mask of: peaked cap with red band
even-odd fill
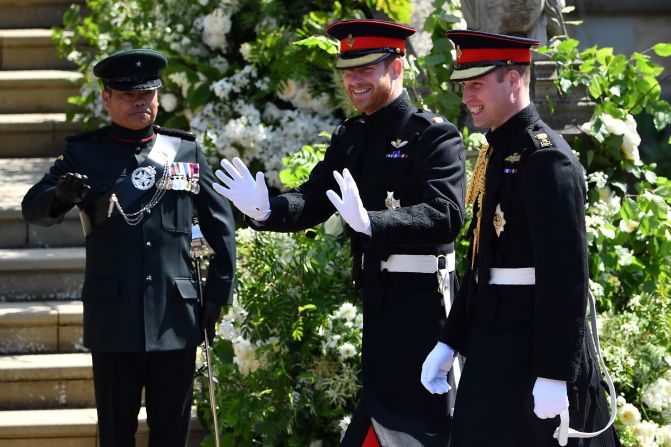
[[[464,81],[474,79],[490,73],[502,66],[517,65],[528,65],[531,60],[531,47],[540,45],[541,41],[513,36],[466,30],[453,30],[446,33],[447,37],[455,44],[457,56],[454,70],[450,76],[450,81]]]
[[[336,69],[346,69],[362,67],[378,63],[392,55],[405,55],[405,39],[415,33],[415,28],[388,21],[367,19],[365,20],[350,20],[335,22],[329,25],[326,31],[328,35],[340,40],[340,49],[336,65]]]

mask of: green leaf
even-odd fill
[[[573,50],[578,46],[580,42],[579,41],[575,39],[569,38],[560,43],[557,47],[557,50],[562,53],[567,53]]]
[[[194,110],[204,105],[211,100],[214,95],[210,88],[210,83],[204,83],[196,88],[190,91],[186,98],[189,109]]]
[[[572,12],[576,9],[575,6],[565,6],[562,10],[562,14],[568,14]]]
[[[293,45],[300,46],[304,46],[310,48],[317,48],[326,52],[331,55],[336,55],[338,52],[338,48],[334,41],[330,39],[325,36],[312,36],[305,39],[293,42]]]
[[[573,84],[571,80],[564,78],[563,78],[559,80],[559,82],[561,91],[564,93],[568,92],[570,88],[571,88]]]
[[[610,224],[606,224],[599,228],[600,233],[605,237],[609,239],[614,239],[616,234],[616,228],[612,225]]]
[[[656,184],[657,180],[657,175],[651,170],[645,170],[644,173],[644,175],[647,181],[652,184]]]
[[[671,56],[671,43],[659,43],[653,46],[653,50],[658,56],[665,57]]]
[[[607,65],[609,61],[613,54],[613,48],[609,47],[605,47],[598,50],[597,53],[596,58],[599,63],[603,65]]]

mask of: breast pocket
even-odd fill
[[[189,193],[184,191],[176,191],[170,190],[165,193],[160,205],[162,225],[166,231],[185,233],[189,234],[191,231],[192,205],[192,199]]]

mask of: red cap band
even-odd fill
[[[343,52],[358,50],[362,50],[380,48],[398,48],[401,52],[405,52],[405,40],[396,38],[386,37],[362,36],[354,36],[340,40],[340,51]]]
[[[457,59],[456,63],[461,64],[486,61],[505,61],[509,60],[514,62],[523,63],[529,63],[531,60],[531,54],[529,48],[504,48],[482,49],[461,49],[457,48]]]

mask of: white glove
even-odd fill
[[[540,419],[553,418],[559,415],[563,410],[568,410],[569,404],[567,393],[567,387],[565,381],[549,379],[537,377],[532,393],[534,398],[534,412]]]
[[[269,196],[263,173],[258,171],[255,181],[248,169],[242,161],[236,157],[232,163],[222,158],[221,165],[229,175],[224,174],[221,170],[217,170],[214,175],[229,188],[226,188],[219,184],[213,183],[214,190],[228,199],[242,212],[256,221],[263,221],[269,218],[270,212]]]
[[[342,195],[342,200],[333,190],[329,190],[325,193],[342,217],[353,230],[371,236],[371,225],[369,216],[361,201],[358,189],[356,184],[348,169],[344,169],[342,175],[335,170],[333,174],[336,181],[340,187]]]
[[[424,387],[430,392],[434,394],[443,394],[449,391],[451,387],[448,383],[447,378],[448,373],[451,368],[455,358],[453,348],[443,342],[438,342],[431,352],[427,356],[422,366],[421,381]]]

